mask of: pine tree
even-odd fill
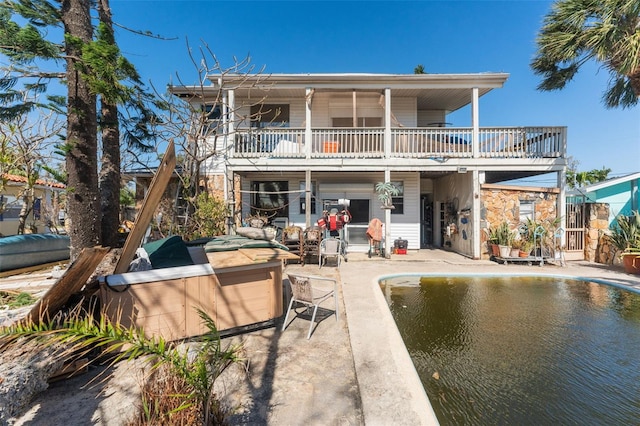
[[[153,148],[147,141],[153,137],[149,126],[155,119],[155,115],[147,106],[153,97],[145,91],[134,66],[121,55],[114,38],[111,13],[108,0],[100,0],[96,5],[100,24],[94,29],[91,24],[92,0],[65,0],[58,2],[39,0],[4,1],[0,6],[0,51],[12,61],[0,78],[0,118],[26,112],[38,107],[51,107],[51,103],[19,103],[21,92],[27,89],[45,94],[53,79],[64,79],[67,90],[67,130],[65,144],[61,147],[65,155],[68,180],[68,198],[67,211],[71,224],[70,233],[73,259],[82,248],[102,243],[109,245],[114,244],[119,221],[121,112],[117,106],[127,104],[126,110],[133,116],[122,137],[128,146],[138,150],[148,150]],[[64,28],[63,40],[50,40],[48,36],[50,27]],[[98,177],[98,123],[100,127],[103,150],[101,160],[102,169]],[[27,22],[22,26],[11,20],[12,15],[23,17]],[[100,115],[96,108],[97,94],[100,99]],[[53,71],[44,70],[46,66],[52,66]],[[21,88],[17,85],[20,80],[25,84]]]

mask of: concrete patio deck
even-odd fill
[[[341,283],[341,315],[338,323],[330,316],[319,323],[310,340],[305,339],[310,322],[298,319],[290,323],[283,333],[279,326],[242,336],[249,353],[253,352],[253,368],[244,379],[254,391],[252,401],[240,387],[230,395],[246,395],[242,402],[249,408],[231,418],[231,423],[346,425],[429,425],[438,423],[376,281],[380,276],[408,273],[477,275],[528,274],[574,277],[607,282],[640,290],[640,277],[623,273],[621,267],[584,262],[570,262],[564,267],[548,264],[543,266],[520,264],[501,265],[487,260],[473,260],[445,250],[421,250],[402,255],[393,255],[390,259],[368,258],[366,254],[350,253],[339,269],[329,266],[318,268],[318,264],[288,265],[285,272],[338,277]],[[252,346],[258,340],[271,343],[260,351]],[[232,380],[225,379],[227,390],[232,390],[231,382],[239,383],[237,374]],[[328,300],[325,305],[330,310],[332,301]],[[256,357],[259,352],[267,358]]]
[[[402,255],[393,255],[391,259],[369,258],[364,254],[352,253],[339,269],[329,266],[289,264],[284,273],[298,273],[336,277],[339,281],[340,318],[337,322],[332,314],[332,300],[325,301],[325,318],[319,322],[310,339],[305,339],[310,325],[307,319],[295,318],[281,331],[283,317],[273,327],[223,339],[223,343],[243,343],[248,368],[237,365],[226,371],[217,384],[217,393],[235,412],[229,418],[229,424],[384,425],[421,425],[438,424],[427,398],[377,284],[379,276],[408,273],[443,274],[528,274],[562,276],[608,282],[640,291],[640,276],[625,274],[620,267],[584,262],[569,262],[566,267],[554,266],[501,265],[487,260],[472,260],[444,250],[421,250]],[[120,425],[128,418],[136,401],[134,395],[125,401],[123,394],[133,392],[128,388],[118,389],[116,381],[78,405],[76,396],[72,418],[59,418],[63,388],[81,387],[89,378],[80,376],[51,387],[34,401],[31,411],[17,420],[14,424],[36,424],[40,421],[93,425]]]

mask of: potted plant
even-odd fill
[[[498,256],[500,255],[499,251],[499,247],[497,243],[498,239],[497,234],[497,229],[486,228],[484,229],[487,234],[487,240],[488,254],[491,256]]]
[[[522,252],[522,247],[524,246],[525,242],[523,239],[519,238],[520,239],[514,239],[511,245],[511,250],[510,257],[520,257],[520,253]]]
[[[536,220],[530,218],[519,226],[519,232],[522,238],[529,242],[528,254],[535,249],[534,256],[544,256],[548,251],[548,247],[554,247],[554,234],[555,230],[559,225],[561,220],[560,216],[552,219]]]
[[[509,224],[505,221],[503,221],[496,230],[497,238],[497,244],[499,245],[500,257],[510,257],[511,245],[514,239],[514,235],[510,228],[509,229]]]
[[[616,224],[612,226],[611,231],[609,235],[609,239],[612,244],[619,252],[626,273],[640,274],[640,212],[634,211],[632,215],[628,216],[622,215],[617,216],[616,220]]]
[[[521,245],[519,255],[519,257],[525,258],[530,256],[531,252],[533,248],[533,241],[530,241],[526,239],[521,239]]]

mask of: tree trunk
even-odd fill
[[[82,248],[95,246],[100,243],[100,203],[98,187],[96,97],[91,93],[87,84],[81,76],[75,65],[81,55],[81,46],[68,40],[65,44],[65,53],[67,57],[66,77],[68,90],[67,111],[67,143],[66,166],[68,178],[67,212],[71,223],[69,229],[71,245],[71,260],[75,259]],[[92,40],[92,30],[89,0],[62,0],[61,15],[66,35],[77,38],[85,43]]]
[[[102,147],[102,161],[99,179],[102,213],[101,231],[103,245],[113,247],[117,242],[117,234],[120,221],[119,213],[120,209],[119,191],[120,189],[120,157],[119,134],[117,112],[117,106],[109,103],[102,99],[101,103]]]
[[[33,199],[29,194],[25,193],[22,198],[22,207],[19,216],[17,235],[21,235],[25,233],[26,223],[28,216],[31,212],[33,203],[32,200]]]
[[[102,218],[101,227],[102,245],[113,247],[118,243],[118,230],[120,222],[120,187],[121,183],[120,154],[120,137],[118,111],[117,104],[108,100],[102,95],[101,100],[101,121],[102,147],[101,169],[99,176],[99,186],[100,190]],[[108,27],[109,32],[113,35],[113,26],[111,12],[108,0],[99,0],[98,5],[99,20]]]

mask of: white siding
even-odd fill
[[[434,123],[444,123],[446,119],[445,116],[445,112],[440,110],[421,110],[417,112],[417,126],[420,127],[434,126]]]
[[[332,126],[332,118],[339,117],[353,117],[353,99],[351,94],[344,95],[340,94],[319,92],[313,95],[312,106],[312,127],[326,128]],[[394,97],[392,92],[391,97],[391,108],[395,120],[391,122],[392,127],[402,126],[407,127],[425,126],[431,123],[444,122],[445,116],[444,111],[417,111],[417,100],[413,97]],[[382,98],[380,94],[364,93],[357,93],[357,113],[359,117],[384,117],[384,107],[380,103]],[[290,105],[290,127],[305,127],[306,108],[304,99],[269,98],[266,102],[276,104],[282,103]],[[238,106],[236,113],[239,121],[241,117],[250,117],[250,101],[237,98],[236,102]],[[236,122],[236,127],[249,127],[250,123],[248,119]]]
[[[391,96],[391,108],[393,115],[397,121],[397,122],[392,118],[391,127],[397,127],[400,125],[406,127],[417,127],[417,116],[416,114],[417,102],[416,98],[400,97],[394,97],[392,91]]]
[[[236,117],[236,121],[233,125],[237,128],[246,128],[250,127],[250,119],[249,121],[250,113],[250,105],[243,105],[235,108],[237,108],[235,112]],[[242,105],[241,101],[236,100],[236,105]]]
[[[304,127],[304,123],[306,115],[305,99],[303,99],[268,98],[266,103],[273,104],[288,104],[290,107],[290,127]],[[235,126],[241,128],[246,128],[250,127],[250,119],[251,106],[252,101],[244,99],[236,99],[236,121]],[[242,117],[247,117],[243,121]]]
[[[217,174],[223,174],[225,171],[224,155],[221,154],[225,152],[225,137],[208,136],[206,142],[206,150],[210,151],[215,149],[216,155],[207,159],[201,166],[201,173],[210,175]],[[207,157],[203,151],[200,155],[202,158]]]
[[[313,95],[312,108],[312,127],[326,128],[331,126],[331,122],[329,114],[329,94],[325,93],[317,93]]]
[[[306,113],[306,108],[304,99],[296,100],[286,101],[281,102],[284,103],[288,102],[290,105],[290,127],[304,127],[305,123]]]
[[[352,117],[353,113],[353,99],[349,96],[338,96],[326,93],[319,93],[314,95],[312,107],[312,126],[317,127],[332,127],[332,118],[337,117]],[[416,106],[416,98],[399,97],[394,98],[392,93],[391,100],[391,104],[392,112],[398,122],[392,122],[392,127],[396,127],[400,125],[407,127],[413,127],[417,126]],[[358,94],[357,101],[357,113],[359,117],[384,117],[384,110],[383,105],[380,105],[380,95],[376,94]]]
[[[404,214],[391,214],[390,237],[389,247],[392,247],[394,240],[401,238],[408,241],[408,249],[420,249],[420,182],[418,173],[395,173],[391,172],[391,181],[403,181],[404,185]],[[381,212],[380,203],[376,198],[376,209]],[[384,220],[384,212],[380,218]]]
[[[347,175],[337,176],[333,173],[312,174],[312,179],[318,186],[318,198],[316,206],[316,214],[312,216],[312,225],[316,222],[322,211],[321,200],[333,198],[370,198],[371,218],[376,217],[384,222],[384,211],[374,189],[376,183],[383,180],[383,175],[361,174],[356,173]],[[391,214],[390,239],[390,248],[394,240],[400,238],[408,240],[408,249],[420,249],[420,182],[418,173],[391,173],[391,181],[404,181],[404,214]],[[288,173],[275,176],[270,174],[247,174],[242,180],[242,191],[249,191],[251,180],[285,180],[289,182],[289,190],[291,191],[299,189],[300,182],[304,180],[304,173]],[[289,198],[289,221],[291,225],[305,226],[305,214],[300,211],[300,198],[305,196],[300,193],[290,193]],[[242,197],[243,212],[241,217],[245,218],[249,214],[251,198],[249,192],[243,192]],[[327,183],[340,183],[344,191],[335,192],[332,185],[326,186]],[[332,192],[322,192],[323,184]]]

